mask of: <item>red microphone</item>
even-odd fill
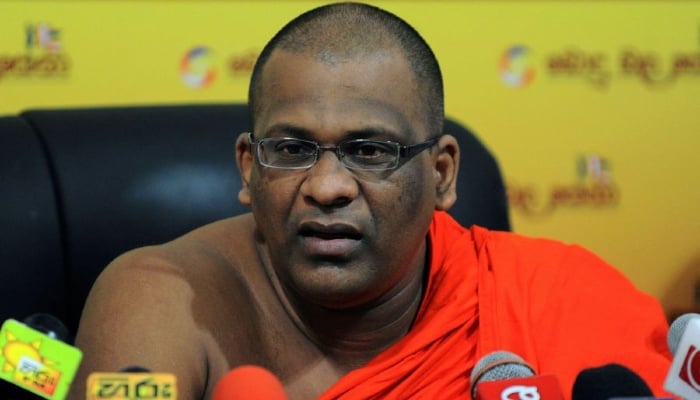
[[[273,373],[262,367],[254,365],[243,365],[233,369],[223,376],[214,388],[213,397],[214,400],[248,400],[255,399],[278,400],[287,400],[288,398],[280,381]]]
[[[564,400],[561,388],[556,377],[552,375],[536,376],[533,369],[520,357],[507,351],[496,351],[485,356],[476,364],[471,374],[472,396],[475,400],[500,400],[504,399],[515,400]]]

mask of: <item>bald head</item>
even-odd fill
[[[421,109],[425,112],[426,124],[430,130],[430,135],[441,134],[444,117],[444,99],[441,73],[436,59],[431,49],[418,33],[403,20],[388,12],[372,6],[356,3],[338,3],[320,7],[307,12],[294,19],[282,28],[264,48],[255,65],[249,89],[249,103],[253,125],[259,110],[263,71],[271,54],[278,49],[307,55],[323,63],[334,64],[346,61],[360,61],[364,58],[377,53],[395,53],[402,54],[409,64],[418,89],[417,97],[422,100]]]

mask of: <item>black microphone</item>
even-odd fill
[[[23,320],[24,324],[31,327],[36,330],[42,332],[47,336],[65,343],[69,344],[73,343],[73,339],[67,327],[59,319],[49,314],[41,313],[37,313],[29,316]]]
[[[577,376],[572,389],[572,400],[605,400],[615,398],[654,398],[653,392],[642,378],[632,370],[619,364],[611,363],[599,367],[584,369]]]

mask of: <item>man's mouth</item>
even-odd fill
[[[343,223],[338,223],[324,224],[316,222],[304,222],[299,229],[299,234],[304,237],[315,237],[328,240],[339,239],[344,239],[359,240],[362,236],[358,229],[351,225]]]
[[[348,255],[359,243],[362,238],[360,231],[351,225],[342,223],[338,223],[324,224],[316,222],[307,222],[302,224],[299,230],[303,245],[307,251],[312,255],[338,257]]]

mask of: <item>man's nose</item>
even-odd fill
[[[335,149],[320,149],[317,162],[309,169],[307,177],[302,184],[301,191],[302,195],[320,205],[327,206],[341,206],[350,202],[356,198],[359,192],[358,184],[354,175],[350,170],[345,167]]]

